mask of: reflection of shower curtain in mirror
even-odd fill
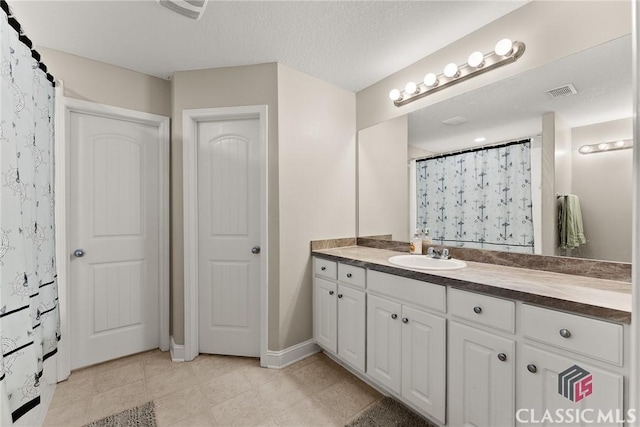
[[[10,425],[40,403],[41,390],[44,386],[43,370],[45,361],[56,353],[59,336],[59,321],[54,239],[53,140],[54,88],[46,73],[32,56],[31,50],[19,38],[18,32],[8,24],[5,2],[0,13],[0,170],[2,183],[0,187],[0,332],[1,338],[0,369],[0,425]]]
[[[530,140],[525,140],[488,148],[420,160],[416,162],[417,229],[428,228],[435,243],[454,246],[526,253],[534,253],[534,239],[532,214]]]

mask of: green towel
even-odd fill
[[[573,249],[587,242],[584,234],[582,218],[579,199],[576,195],[569,194],[561,197],[559,208],[559,227],[560,247],[564,249]]]

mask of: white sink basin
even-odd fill
[[[468,265],[463,261],[455,259],[441,259],[431,258],[424,255],[397,255],[389,258],[388,261],[392,264],[403,267],[415,269],[432,270],[452,270],[465,268]]]

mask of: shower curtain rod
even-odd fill
[[[499,143],[492,145],[483,146],[445,153],[426,156],[414,159],[417,162],[439,158],[444,158],[456,155],[474,152],[505,147],[518,144],[529,142],[531,141],[531,137],[520,140],[507,142]]]
[[[24,44],[31,50],[31,54],[33,58],[38,62],[38,67],[45,73],[47,78],[52,84],[55,88],[55,78],[47,71],[47,67],[41,60],[41,55],[33,48],[33,44],[31,40],[25,35],[21,26],[11,11],[9,6],[6,0],[0,0],[0,6],[2,10],[6,13],[8,20],[9,25],[18,33],[18,37],[20,41]]]

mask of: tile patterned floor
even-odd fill
[[[89,422],[151,400],[155,400],[157,421],[160,427],[241,426],[342,426],[372,404],[382,398],[380,394],[322,354],[317,354],[281,370],[259,368],[258,359],[210,355],[201,355],[191,362],[177,363],[171,362],[169,354],[156,350],[104,363],[73,372],[68,380],[58,384],[45,420],[44,426],[81,426]]]

